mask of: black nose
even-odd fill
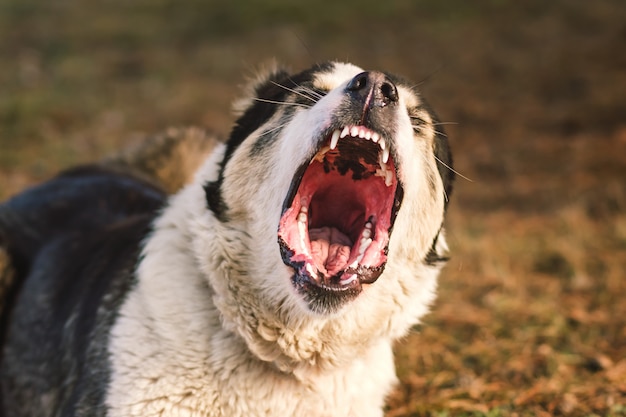
[[[398,92],[394,83],[383,73],[374,71],[363,72],[355,76],[347,85],[346,90],[356,99],[367,101],[369,105],[372,105],[381,107],[398,101]]]

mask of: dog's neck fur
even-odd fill
[[[111,416],[143,415],[153,410],[170,410],[165,415],[178,415],[188,409],[207,410],[208,416],[254,416],[246,407],[271,408],[277,415],[346,416],[381,416],[385,396],[396,381],[391,344],[376,328],[385,326],[374,317],[362,317],[362,321],[376,337],[359,340],[360,332],[346,332],[338,317],[326,320],[307,315],[296,317],[284,311],[270,311],[254,301],[258,297],[239,259],[231,257],[231,253],[242,253],[251,238],[236,228],[222,226],[205,208],[200,184],[188,187],[175,197],[155,224],[155,230],[146,242],[138,271],[138,283],[121,310],[119,324],[113,329],[111,346],[113,366],[112,385],[107,397]],[[197,271],[216,271],[222,276],[207,276]],[[243,388],[247,384],[259,384],[258,388],[251,390]],[[129,356],[129,346],[142,353]],[[221,392],[230,392],[230,398],[221,398]],[[251,392],[264,398],[246,398]],[[184,397],[193,389],[194,397]],[[220,236],[209,241],[205,236]],[[228,244],[245,245],[232,247]]]
[[[226,225],[217,220],[206,207],[201,191],[200,181],[181,192],[157,222],[154,232],[146,244],[143,259],[138,270],[138,292],[146,292],[145,302],[157,301],[149,313],[157,315],[155,322],[168,322],[166,309],[161,306],[166,299],[175,304],[185,304],[186,297],[178,293],[177,277],[184,276],[185,281],[195,281],[194,291],[204,293],[205,312],[189,312],[194,316],[204,313],[206,321],[219,319],[223,328],[244,341],[253,358],[271,364],[282,372],[304,374],[312,368],[320,370],[344,367],[367,352],[371,347],[367,339],[379,339],[381,330],[389,326],[380,319],[386,315],[371,315],[358,318],[359,323],[344,326],[340,314],[329,318],[316,316],[303,310],[302,306],[297,306],[296,296],[280,295],[284,290],[280,288],[273,289],[268,285],[277,280],[270,275],[284,275],[284,287],[290,286],[288,268],[277,271],[271,262],[264,266],[262,261],[248,255],[260,250],[250,248],[254,240],[247,231],[249,219],[233,219]],[[259,297],[259,291],[271,291],[278,302],[268,306],[262,302],[268,298]],[[210,330],[215,323],[206,330],[196,329],[200,332],[180,337],[211,338]],[[346,328],[357,324],[360,331],[348,332]],[[201,321],[200,317],[187,317],[187,322]],[[182,248],[183,242],[192,242],[192,247]],[[194,265],[187,272],[180,269],[189,265]],[[265,249],[261,258],[271,257]],[[182,327],[173,326],[179,334]],[[275,249],[270,243],[262,245]],[[205,275],[201,276],[195,271],[202,271]],[[256,276],[251,276],[249,271],[256,272]],[[209,163],[209,171],[215,164]],[[189,305],[199,305],[191,301]],[[176,334],[168,330],[166,334]]]
[[[177,197],[184,200],[181,204],[173,203],[164,218],[180,216],[177,226],[192,242],[195,262],[206,275],[201,280],[208,282],[211,299],[205,302],[215,304],[224,327],[245,340],[247,347],[255,358],[272,364],[284,372],[331,369],[345,366],[355,359],[366,355],[368,350],[380,340],[390,341],[403,335],[409,326],[425,313],[427,303],[415,302],[415,294],[419,293],[430,299],[434,293],[435,279],[439,269],[422,265],[421,259],[403,259],[399,262],[389,262],[386,274],[389,282],[382,281],[379,285],[392,287],[396,285],[405,286],[402,290],[366,292],[343,311],[331,316],[318,316],[308,312],[290,286],[291,269],[282,264],[275,241],[260,243],[255,240],[256,231],[251,228],[264,222],[258,219],[243,217],[232,219],[226,224],[217,220],[207,208],[200,191],[200,185],[216,175],[217,160],[222,156],[219,150],[198,173],[195,183]],[[169,228],[157,230],[151,240],[158,240],[161,233],[169,239]],[[371,297],[383,298],[385,302],[376,302],[377,310],[375,315],[371,310]],[[404,282],[407,274],[414,277],[413,282],[419,291]],[[402,259],[407,256],[401,243],[397,249]],[[429,242],[424,242],[422,251],[425,256]],[[403,219],[401,215],[398,221],[403,228]],[[409,256],[415,258],[412,246]],[[390,250],[392,257],[397,252]],[[185,212],[178,207],[191,210]],[[415,304],[416,308],[411,308],[410,303]]]

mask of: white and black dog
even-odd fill
[[[329,62],[292,75],[278,68],[257,79],[238,108],[241,112],[228,141],[214,149],[190,183],[171,198],[147,182],[103,168],[87,167],[71,170],[0,205],[0,242],[11,256],[16,279],[3,300],[1,379],[3,416],[307,416],[382,416],[385,396],[396,381],[391,345],[424,315],[433,299],[446,248],[442,226],[453,177],[449,146],[432,113],[411,84],[387,73],[363,70],[355,65]]]

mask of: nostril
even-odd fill
[[[368,103],[375,106],[385,106],[389,104],[398,102],[399,98],[397,89],[395,85],[384,73],[373,71],[367,71],[358,74],[351,79],[346,86],[346,90],[357,100],[372,100]]]
[[[388,100],[394,102],[398,101],[398,94],[396,86],[391,82],[389,81],[385,81],[381,84],[380,89],[380,91],[383,97]]]
[[[366,72],[362,72],[353,78],[348,84],[346,88],[350,91],[356,91],[361,90],[367,87],[368,85],[368,73]]]

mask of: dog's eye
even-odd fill
[[[410,115],[411,124],[413,128],[413,130],[417,133],[422,133],[427,124],[427,121],[422,118],[418,116]]]

